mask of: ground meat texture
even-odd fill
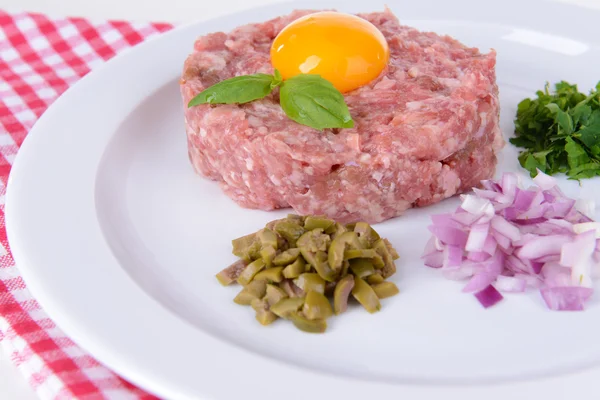
[[[291,207],[300,214],[323,214],[343,222],[364,221],[376,223],[399,215],[408,208],[425,206],[468,190],[494,174],[497,153],[504,143],[499,126],[498,89],[495,80],[495,51],[484,54],[451,38],[402,26],[390,11],[358,15],[373,23],[382,31],[390,46],[390,62],[380,76],[367,85],[344,95],[356,125],[351,129],[327,129],[321,132],[292,121],[281,110],[277,90],[266,98],[242,105],[202,105],[184,109],[190,160],[198,173],[220,183],[224,192],[241,206],[266,210]],[[263,23],[242,26],[227,34],[219,32],[200,37],[195,43],[193,53],[186,59],[180,84],[184,104],[201,91],[219,81],[240,75],[273,72],[269,56],[270,45],[278,32],[295,19],[314,11],[297,11]]]

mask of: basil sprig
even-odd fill
[[[270,94],[274,88],[280,86],[280,104],[283,110],[289,118],[301,124],[320,130],[327,128],[350,128],[355,126],[342,94],[329,82],[318,75],[301,74],[283,81],[280,72],[276,69],[273,75],[265,74],[254,74],[235,77],[220,82],[206,89],[197,95],[188,103],[188,107],[204,104],[242,104],[263,98]]]

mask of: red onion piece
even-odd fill
[[[504,276],[500,275],[502,276],[498,276],[496,281],[494,284],[495,288],[501,292],[525,292],[527,285],[527,281],[521,278],[513,276]]]
[[[583,310],[585,302],[590,298],[593,293],[593,289],[589,288],[572,286],[560,287],[542,288],[541,291],[542,296],[549,309],[553,310],[576,311]]]
[[[443,268],[451,268],[458,267],[462,264],[463,254],[463,248],[456,246],[447,246],[443,251]]]
[[[547,175],[538,169],[537,171],[538,173],[534,179],[533,178],[534,183],[544,191],[549,190],[557,186],[557,183],[555,179],[548,175]]]
[[[472,225],[470,231],[468,235],[468,239],[465,246],[465,250],[471,252],[478,252],[483,250],[485,243],[489,233],[489,229],[490,225],[487,223],[482,224],[478,224]]]
[[[496,304],[504,298],[492,285],[488,285],[486,288],[479,292],[474,295],[477,298],[484,308],[488,308]]]
[[[467,242],[468,234],[461,230],[450,226],[440,225],[438,226],[434,225],[429,227],[429,230],[442,242],[447,245],[451,245],[464,247]]]
[[[537,185],[524,189],[520,184],[520,176],[510,173],[504,174],[499,181],[482,181],[483,189],[474,189],[473,194],[461,195],[461,206],[452,213],[432,216],[433,223],[429,228],[433,236],[427,244],[423,256],[426,265],[440,269],[446,278],[456,280],[469,279],[462,291],[473,292],[485,308],[495,305],[502,297],[498,291],[513,292],[522,292],[529,288],[539,288],[548,307],[553,310],[581,310],[593,292],[592,279],[600,276],[600,223],[593,222],[589,216],[593,214],[593,202],[576,201],[565,196],[553,178],[539,172],[533,182]]]

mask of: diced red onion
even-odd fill
[[[475,195],[464,195],[462,205],[461,203],[461,208],[469,213],[476,215],[483,216],[488,216],[491,218],[495,213],[494,207],[489,200],[478,197]]]
[[[474,264],[468,264],[465,262],[460,268],[448,269],[442,269],[443,274],[447,279],[459,281],[471,277],[481,269]]]
[[[471,278],[467,284],[463,289],[463,292],[470,293],[475,292],[479,292],[483,290],[490,285],[495,281],[497,277],[492,274],[488,272],[482,271]]]
[[[517,189],[519,186],[520,181],[520,177],[516,174],[512,173],[504,173],[501,180],[502,184],[501,185],[501,189],[504,194],[511,197],[514,197]]]
[[[436,252],[423,257],[424,263],[427,266],[434,268],[441,268],[443,265],[443,253],[441,252]]]
[[[482,251],[487,254],[491,256],[495,254],[498,246],[497,242],[492,235],[488,235],[485,241]]]
[[[423,256],[426,265],[440,269],[447,279],[460,280],[470,278],[463,291],[473,293],[486,308],[503,299],[497,289],[508,292],[523,292],[528,287],[539,288],[548,307],[553,310],[580,310],[592,294],[591,283],[593,278],[600,277],[600,223],[593,222],[590,218],[593,213],[593,202],[576,201],[565,196],[552,177],[539,172],[534,180],[535,186],[525,189],[520,186],[520,177],[515,174],[504,174],[500,181],[482,181],[483,189],[474,189],[474,193],[461,196],[461,205],[454,213],[432,216],[433,223],[429,228],[433,235],[427,244]]]
[[[576,233],[580,234],[589,231],[593,230],[596,234],[596,238],[600,237],[600,223],[594,222],[587,222],[585,223],[581,223],[572,225],[573,231]]]
[[[505,276],[499,275],[494,284],[495,288],[501,292],[523,292],[526,290],[527,284],[526,280],[524,279],[512,276]]]
[[[465,250],[470,252],[473,251],[482,251],[489,233],[489,229],[490,225],[487,223],[482,224],[478,224],[472,225],[470,231],[468,235],[468,239],[466,243]]]
[[[593,200],[589,200],[579,199],[580,200],[576,200],[575,207],[576,210],[589,218],[593,218],[595,213],[595,203]]]
[[[522,259],[534,259],[551,254],[560,254],[562,244],[569,242],[571,238],[566,235],[552,235],[550,236],[540,236],[533,238],[516,251],[515,254]]]
[[[488,308],[496,304],[504,298],[491,284],[481,291],[475,294],[476,299],[477,298],[484,308]]]
[[[499,247],[506,251],[509,249],[513,249],[511,247],[511,240],[496,230],[492,230],[491,234],[496,241]],[[511,253],[512,255],[512,250]]]
[[[458,267],[462,264],[463,254],[463,248],[456,246],[446,246],[443,252],[443,268],[451,268]]]
[[[585,287],[592,287],[592,282],[591,275],[593,260],[593,254],[596,248],[596,232],[591,230],[577,235],[572,242],[563,245],[561,252],[560,263],[562,266],[571,268],[571,277],[573,284]]]
[[[536,177],[533,178],[534,183],[540,188],[544,191],[549,190],[557,186],[557,183],[555,179],[548,175],[542,172],[541,170],[537,169],[537,173]]]
[[[431,236],[426,245],[423,253],[422,258],[424,258],[439,251],[435,246],[435,243],[437,239],[435,236]]]
[[[467,259],[477,262],[482,262],[488,260],[491,256],[491,255],[485,252],[481,251],[482,252],[468,252],[467,255]]]
[[[511,223],[505,219],[497,215],[492,218],[491,223],[491,227],[497,232],[507,238],[513,241],[520,240],[521,236],[521,231],[520,233],[519,227]]]
[[[453,227],[441,225],[437,226],[434,225],[429,228],[432,233],[442,242],[447,245],[451,245],[464,247],[467,242],[468,234],[461,230]]]
[[[518,210],[527,210],[531,209],[533,201],[537,194],[537,192],[526,190],[516,188],[516,194],[514,198],[514,207]]]
[[[549,309],[560,311],[574,311],[583,310],[585,302],[590,298],[593,293],[593,289],[589,288],[573,286],[569,286],[565,287],[547,287],[541,289],[541,294]]]
[[[473,214],[467,212],[463,212],[461,213],[455,213],[452,217],[453,220],[458,222],[462,225],[470,226],[471,225],[478,221],[481,217],[479,215]]]

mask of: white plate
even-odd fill
[[[146,389],[166,398],[238,399],[242,396],[261,399],[342,398],[346,399],[447,398],[477,399],[532,398],[586,398],[600,388],[600,307],[596,296],[585,313],[548,312],[537,294],[510,296],[497,306],[485,311],[472,296],[460,293],[461,284],[445,280],[438,271],[424,267],[418,258],[427,238],[428,215],[455,207],[455,198],[376,226],[383,235],[390,238],[402,256],[395,280],[403,293],[385,301],[382,312],[372,316],[356,307],[344,316],[332,319],[326,335],[305,335],[284,322],[265,328],[255,322],[251,311],[232,302],[237,289],[220,287],[213,275],[234,260],[230,252],[230,239],[251,232],[288,211],[266,213],[242,209],[225,197],[214,183],[194,175],[187,157],[181,102],[177,81],[183,62],[198,35],[280,15],[297,8],[336,8],[349,12],[382,10],[384,2],[349,0],[286,4],[262,8],[180,28],[127,52],[85,77],[46,112],[26,139],[13,168],[7,197],[7,223],[12,252],[30,288],[49,314],[73,339],[114,370]],[[501,93],[502,125],[505,136],[510,135],[517,102],[550,81],[571,80],[586,90],[596,84],[600,59],[596,30],[599,13],[547,2],[506,0],[501,2],[419,0],[411,2],[386,2],[406,24],[451,35],[486,52],[491,46],[498,51],[497,75]],[[515,149],[508,145],[501,156],[499,171],[519,170]],[[581,190],[572,182],[564,184],[570,194],[598,192],[598,181],[586,181]]]

